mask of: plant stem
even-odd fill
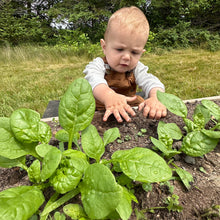
[[[78,140],[74,138],[73,143],[74,141],[74,143],[77,147],[79,151],[83,151],[82,150],[79,145],[77,141]]]
[[[26,166],[27,165],[22,163],[18,165],[18,166],[26,171],[28,171],[28,167]]]
[[[69,149],[73,148],[72,147],[73,133],[70,133],[69,137],[68,148]]]
[[[58,197],[59,197],[59,193],[55,192],[51,197],[44,208],[44,210],[48,208],[46,207],[48,207],[55,202]],[[42,220],[46,220],[49,214],[50,213],[46,213],[43,217],[42,215],[40,219]]]
[[[178,168],[178,166],[172,162],[170,164],[172,165],[176,168]]]
[[[163,206],[159,207],[152,207],[145,209],[141,210],[145,213],[148,212],[152,212],[152,210],[162,209],[166,209],[168,207],[164,207]]]
[[[57,192],[55,192],[51,197],[47,203],[44,209],[45,209],[49,206],[54,202],[55,202],[57,198],[58,198],[60,194]]]
[[[209,130],[213,130],[213,131],[219,127],[219,124],[217,124],[212,128]],[[216,123],[216,122],[215,121],[215,123]]]
[[[113,162],[111,161],[113,160],[101,160],[101,163],[105,165]],[[99,161],[100,163],[100,160]]]
[[[79,189],[77,188],[69,192],[63,196],[59,199],[53,202],[52,203],[48,200],[48,204],[50,202],[50,204],[46,206],[42,213],[41,214],[40,220],[46,220],[48,215],[49,215],[49,213],[65,203],[66,202],[75,196],[79,193]],[[56,196],[57,195],[54,195],[54,199]]]
[[[36,186],[41,190],[43,190],[49,187],[50,185],[50,183],[48,182],[44,183],[38,184],[33,184]]]

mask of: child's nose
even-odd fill
[[[125,53],[123,56],[123,59],[126,60],[130,60],[130,54],[129,53]]]

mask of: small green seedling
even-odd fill
[[[116,140],[118,144],[122,144],[124,141],[121,139],[119,138]]]
[[[147,131],[147,130],[143,128],[141,129],[140,130],[137,134],[138,137],[141,137],[145,135]]]
[[[166,207],[168,210],[169,211],[174,211],[181,212],[183,209],[183,207],[179,205],[179,196],[175,194],[172,194],[172,196],[168,196],[165,202],[168,206]]]
[[[220,218],[220,205],[213,205],[209,208],[204,210],[203,214],[200,216],[208,219],[216,218],[214,217],[219,218]]]
[[[144,209],[137,213],[143,214],[147,212],[154,213],[155,213],[155,210],[164,209],[168,209],[169,213],[171,211],[175,211],[180,212],[184,209],[183,208],[180,204],[179,206],[179,196],[175,194],[171,194],[173,195],[167,197],[165,201],[165,203],[167,206],[152,207],[145,209]]]
[[[202,167],[199,167],[200,172],[202,172],[206,174],[207,174],[206,170]]]
[[[171,185],[169,181],[164,182],[160,183],[160,186],[164,186],[163,185],[167,186],[170,193],[173,194],[174,190],[174,186]]]
[[[152,190],[152,184],[150,183],[144,183],[143,182],[142,187],[144,190],[144,191],[149,192],[153,191]]]
[[[131,136],[130,135],[126,135],[124,138],[125,141],[130,141],[131,140]]]

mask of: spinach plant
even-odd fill
[[[173,140],[180,140],[182,137],[183,136],[181,131],[178,126],[174,123],[167,123],[167,124],[161,121],[159,121],[157,129],[158,139],[159,140],[155,139],[157,138],[151,137],[150,138],[155,147],[159,149],[162,153],[162,156],[167,158],[168,160],[177,154],[180,154],[181,152],[175,149],[173,149]]]
[[[162,152],[162,156],[165,157],[170,160],[169,164],[173,166],[175,171],[180,178],[182,182],[188,190],[191,186],[190,183],[193,182],[193,178],[191,174],[185,170],[179,167],[175,164],[173,163],[171,158],[177,154],[181,154],[181,151],[173,148],[173,140],[180,140],[183,136],[181,131],[178,126],[174,123],[167,123],[167,124],[161,121],[158,124],[157,131],[158,135],[158,139],[151,137],[150,138],[155,147],[161,151]]]
[[[131,190],[125,186],[130,184],[120,184],[122,179],[115,177],[115,174],[124,176],[133,181],[138,181],[144,183],[148,183],[166,181],[172,177],[172,170],[167,164],[164,159],[154,152],[146,148],[140,148],[136,147],[129,150],[119,150],[113,153],[109,160],[101,159],[105,151],[105,146],[120,137],[119,130],[116,128],[108,129],[101,138],[95,127],[91,124],[95,110],[95,103],[91,88],[88,82],[84,79],[76,79],[69,87],[60,102],[59,111],[59,123],[63,129],[56,134],[56,138],[62,142],[68,142],[68,149],[64,149],[62,144],[57,148],[49,144],[51,137],[51,129],[46,123],[42,122],[38,113],[29,109],[19,109],[13,112],[10,118],[0,118],[0,166],[6,168],[17,167],[21,167],[27,171],[29,179],[32,183],[30,186],[22,186],[8,189],[0,192],[0,219],[28,219],[38,212],[41,220],[46,220],[50,213],[80,193],[82,206],[74,205],[65,206],[64,211],[65,214],[79,219],[129,219],[132,212],[132,201],[138,202]],[[45,201],[44,193],[48,190],[48,187],[53,188],[53,194],[49,200]],[[26,164],[26,155],[31,155],[35,158],[29,167]],[[55,212],[54,218],[59,219],[65,219],[65,216]],[[72,146],[76,145],[77,150]]]
[[[190,156],[198,157],[203,155],[213,150],[216,146],[220,138],[220,121],[219,123],[220,115],[220,107],[212,101],[208,100],[203,100],[201,105],[197,105],[193,115],[193,121],[186,117],[188,113],[187,108],[184,102],[176,96],[172,94],[164,93],[158,91],[157,94],[159,101],[165,105],[169,111],[181,117],[185,124],[185,129],[187,133],[183,138],[182,145],[180,151]],[[212,116],[214,116],[214,119],[212,119],[216,125],[211,129],[206,129],[205,126]],[[175,132],[178,132],[179,129],[175,129]],[[167,131],[164,132],[167,133]]]
[[[176,115],[181,117],[185,123],[185,127],[186,135],[184,136],[181,131],[179,127],[174,123],[165,123],[161,121],[158,124],[157,132],[158,134],[158,139],[152,137],[150,138],[155,147],[161,151],[163,157],[170,159],[177,154],[184,153],[190,156],[196,157],[201,156],[213,150],[216,146],[219,140],[220,136],[220,125],[219,121],[220,117],[220,107],[213,102],[209,100],[203,100],[201,104],[196,106],[193,115],[193,120],[187,119],[188,113],[187,108],[183,101],[173,94],[163,93],[159,91],[157,93],[158,100],[165,105],[169,111]],[[169,161],[187,189],[191,187],[190,183],[193,182],[193,178],[191,174],[185,170],[177,166],[171,161]],[[182,140],[181,149],[173,149],[173,140]],[[210,120],[214,120],[215,126],[209,130],[204,127]]]

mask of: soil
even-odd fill
[[[175,164],[191,173],[194,179],[189,190],[177,179],[169,181],[170,183],[170,187],[157,183],[152,183],[152,190],[148,192],[144,191],[139,183],[135,183],[135,195],[139,203],[133,203],[133,210],[138,210],[140,212],[152,207],[162,207],[167,206],[165,201],[168,196],[171,196],[170,189],[173,188],[173,193],[179,196],[179,205],[183,207],[182,212],[174,211],[169,212],[167,208],[155,209],[154,213],[148,212],[142,212],[143,214],[142,218],[137,218],[137,213],[133,212],[130,219],[165,219],[169,220],[176,219],[184,220],[213,219],[220,219],[220,207],[217,209],[211,209],[215,205],[220,205],[220,143],[218,143],[217,147],[211,152],[201,157],[190,157],[183,154],[174,157]],[[120,142],[116,141],[106,146],[106,151],[103,157],[109,159],[113,152],[117,150],[128,149],[138,146],[139,147],[152,148],[152,144],[149,138],[150,136],[157,138],[157,126],[159,121],[142,117],[141,113],[137,113],[130,123],[119,123],[111,116],[107,122],[102,122],[103,112],[96,112],[92,124],[95,125],[101,136],[108,128],[118,127],[121,135]],[[5,169],[0,167],[0,191],[13,187],[24,185],[30,185],[26,172],[17,168]],[[169,112],[167,116],[161,120],[167,123],[176,123],[181,129],[183,134],[185,133],[184,126],[185,125],[180,117],[179,117]],[[195,108],[199,102],[188,103],[186,103],[188,111],[188,118],[192,119],[192,115]],[[53,135],[60,129],[56,122],[51,122],[47,122],[51,127]],[[181,141],[177,141],[173,143],[176,148],[181,147]],[[58,145],[58,142],[52,137],[50,144],[54,145]],[[207,127],[212,127],[214,123],[210,121],[207,125]],[[140,134],[141,129],[145,129],[148,132]],[[216,103],[220,106],[220,100],[212,100]]]

